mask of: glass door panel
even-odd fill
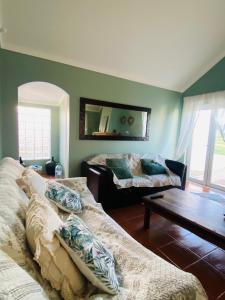
[[[209,110],[200,110],[199,114],[193,134],[191,150],[190,157],[190,165],[189,174],[190,178],[196,181],[203,183],[205,183],[206,177],[206,164],[208,148],[209,124],[210,126],[211,111]]]
[[[220,133],[217,128],[216,133],[214,147],[213,156],[211,173],[211,177],[210,184],[215,185],[221,188],[225,189],[225,143]]]

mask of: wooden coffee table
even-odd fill
[[[225,246],[225,206],[207,198],[204,198],[194,194],[174,188],[157,194],[144,196],[143,199],[145,205],[144,228],[150,228],[150,218],[151,212],[155,212],[160,215],[203,237],[205,239],[220,246]],[[153,198],[158,196],[163,194],[163,198]]]

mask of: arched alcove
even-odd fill
[[[59,159],[64,168],[65,177],[68,177],[69,173],[69,94],[59,87],[53,84],[46,82],[28,82],[18,87],[18,104],[20,105],[22,104],[54,107],[58,107],[59,111],[59,129],[58,133],[59,137]]]

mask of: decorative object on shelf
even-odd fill
[[[125,124],[127,119],[126,120],[126,116],[122,116],[120,119],[121,124]]]
[[[130,126],[134,123],[135,119],[133,116],[129,116],[127,120],[127,122]]]
[[[57,164],[56,160],[55,162],[53,155],[51,160],[46,162],[45,166],[47,175],[54,176],[55,176],[55,168]]]
[[[59,163],[58,162],[55,168],[55,178],[57,179],[58,178],[59,179],[63,177],[63,168],[61,164]]]
[[[33,164],[32,163],[31,168],[38,173],[41,173],[42,171],[42,165],[38,164]]]
[[[22,159],[22,157],[19,157],[19,162],[22,166],[26,167],[26,165]]]

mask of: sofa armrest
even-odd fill
[[[166,159],[165,161],[166,165],[172,172],[180,177],[181,181],[181,189],[184,190],[185,190],[186,180],[187,166],[184,164],[180,162],[172,160]]]
[[[97,203],[98,202],[102,203],[103,206],[105,202],[107,202],[111,195],[116,191],[116,187],[113,181],[113,174],[111,170],[104,166],[100,166],[92,165],[94,166],[89,166],[89,168],[87,172],[87,183],[88,187],[94,196],[94,197]]]
[[[96,202],[101,202],[99,201],[100,193],[101,177],[101,173],[95,169],[93,168],[89,168],[87,172],[87,185],[89,189],[93,195]]]

